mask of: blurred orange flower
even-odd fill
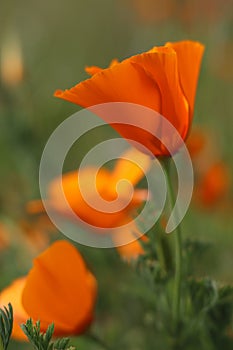
[[[207,207],[212,207],[221,202],[227,195],[230,191],[230,171],[228,166],[221,160],[221,156],[218,145],[216,143],[216,135],[211,135],[210,131],[207,132],[203,129],[197,127],[193,129],[187,142],[187,146],[192,159],[196,182],[196,186],[194,188],[194,198],[198,204]]]
[[[119,63],[115,62],[108,68],[102,70],[96,67],[88,67],[89,73],[95,73],[91,78],[84,81],[69,90],[62,91],[57,89],[55,96],[74,103],[86,108],[99,104],[109,102],[125,102],[132,103],[148,107],[164,116],[169,121],[170,121],[179,133],[184,141],[187,137],[190,126],[192,122],[195,96],[200,66],[204,48],[199,42],[187,41],[172,43],[166,43],[165,46],[153,48],[147,52],[126,59]],[[130,115],[128,122],[132,125],[119,124],[111,124],[123,137],[136,141],[147,148],[156,156],[167,155],[168,151],[152,134],[134,125],[134,116]],[[154,130],[162,127],[157,122],[156,117],[144,122],[150,124]],[[164,139],[168,136],[164,134]]]
[[[26,339],[19,325],[25,322],[30,316],[34,321],[41,320],[41,330],[44,332],[50,323],[54,322],[55,326],[54,336],[75,335],[83,333],[93,320],[93,311],[96,299],[97,287],[96,279],[86,267],[84,262],[79,252],[71,244],[66,241],[59,241],[55,243],[34,260],[34,265],[27,276],[18,279],[0,293],[0,306],[6,305],[11,301],[14,312],[13,338],[20,340]]]
[[[187,144],[186,144],[190,155],[192,159],[194,159],[199,156],[205,147],[206,145],[207,140],[206,139],[206,135],[203,130],[200,130],[202,129],[195,127],[197,128],[193,128],[187,140]]]
[[[99,170],[93,167],[84,168],[78,171],[73,171],[62,176],[62,188],[60,185],[60,177],[53,180],[48,189],[48,197],[47,201],[48,205],[61,215],[69,216],[66,200],[75,214],[82,220],[88,224],[93,225],[98,231],[98,228],[113,228],[122,232],[121,226],[131,222],[132,233],[126,232],[127,236],[134,239],[135,235],[141,235],[132,218],[133,213],[140,208],[143,203],[147,198],[148,194],[147,190],[135,188],[138,182],[143,178],[151,163],[151,159],[146,155],[133,148],[126,151],[120,158],[112,171],[102,168]],[[125,257],[135,257],[143,252],[140,244],[136,241],[127,245],[122,249],[117,250]],[[41,202],[35,201],[28,204],[28,210],[32,209],[34,214],[38,206],[38,213],[42,210]],[[107,210],[114,200],[114,206],[112,211]],[[118,236],[114,234],[114,240]]]
[[[41,251],[45,249],[49,244],[51,239],[51,235],[57,232],[55,227],[49,219],[47,215],[42,215],[31,220],[27,219],[23,219],[18,223],[21,234],[22,232],[24,244],[26,244],[32,253],[37,254]]]
[[[205,23],[205,29],[206,25],[215,23],[223,18],[225,14],[231,10],[231,0],[188,0],[184,1],[170,0],[166,0],[162,1],[158,0],[127,0],[137,15],[139,20],[148,23],[154,23],[163,21],[167,20],[168,21],[177,21],[182,24],[189,28]]]
[[[211,206],[219,202],[219,200],[223,198],[228,194],[230,185],[230,179],[229,170],[227,166],[222,162],[216,162],[210,166],[207,172],[205,173],[198,186],[197,191],[198,198],[204,206]]]

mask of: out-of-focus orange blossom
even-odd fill
[[[34,218],[27,218],[21,219],[18,223],[19,233],[20,231],[22,239],[33,254],[38,253],[45,249],[49,244],[53,235],[57,232],[55,227],[49,219],[47,215],[41,215]]]
[[[25,323],[29,317],[35,321],[40,320],[41,324],[41,330],[45,331],[50,323],[54,322],[55,326],[54,336],[73,335],[83,334],[92,322],[97,290],[97,283],[95,278],[85,265],[82,257],[76,249],[71,244],[66,241],[57,241],[34,260],[34,264],[28,275],[17,279],[0,293],[0,308],[11,303],[14,311],[14,322],[12,336],[18,340],[26,340],[26,337],[20,327],[20,324]]]
[[[225,163],[221,162],[216,162],[210,166],[207,172],[205,173],[198,186],[197,191],[198,198],[204,206],[209,207],[214,205],[221,201],[229,193],[230,185],[230,180],[229,169]]]
[[[207,23],[212,23],[221,19],[227,12],[230,8],[231,4],[231,0],[188,0],[184,1],[170,0],[166,0],[162,1],[158,0],[128,0],[129,3],[134,10],[136,14],[138,19],[143,22],[150,23],[154,23],[163,21],[168,20],[177,20],[188,28],[200,24],[203,18],[205,19]]]
[[[133,221],[133,216],[140,208],[145,200],[147,200],[148,192],[144,189],[137,189],[136,186],[150,168],[151,162],[151,158],[135,149],[131,148],[121,155],[112,171],[105,168],[97,169],[93,167],[83,168],[81,170],[63,174],[62,179],[62,188],[60,185],[60,178],[55,179],[49,184],[48,191],[47,203],[51,208],[62,216],[69,218],[69,212],[67,209],[67,201],[70,208],[77,216],[77,218],[96,228],[97,234],[99,228],[110,228],[115,230],[114,239],[117,246],[122,243],[118,241],[117,232],[121,230],[121,238],[123,225],[130,223],[131,232],[127,232],[127,237],[132,236],[132,242],[135,238],[135,235],[139,237],[141,236],[139,229]],[[134,258],[143,253],[143,249],[137,240],[122,247],[117,248],[122,257],[128,260]],[[44,210],[41,201],[33,201],[28,204],[28,211],[32,213],[40,212]],[[108,211],[108,203],[117,200],[113,211]],[[103,206],[101,199],[105,201]]]
[[[194,200],[198,206],[209,208],[220,205],[222,203],[226,200],[230,192],[231,183],[230,170],[228,165],[222,160],[221,153],[214,137],[211,133],[199,128],[194,128],[191,133],[188,139],[187,144],[193,163],[195,177],[194,196]]]

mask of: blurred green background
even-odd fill
[[[149,49],[156,45],[162,45],[166,42],[187,39],[200,40],[206,47],[198,86],[194,122],[212,135],[214,150],[232,173],[233,167],[232,161],[233,105],[232,93],[233,75],[233,3],[229,0],[178,0],[155,1],[151,0],[69,0],[65,2],[53,1],[43,2],[24,0],[1,1],[0,10],[0,53],[1,57],[0,94],[0,224],[0,288],[5,287],[14,278],[27,272],[33,257],[48,244],[52,236],[43,239],[35,238],[35,228],[22,229],[22,222],[29,220],[25,210],[26,201],[39,197],[38,172],[41,153],[50,134],[64,119],[79,109],[77,106],[59,100],[53,97],[53,92],[59,88],[67,88],[88,77],[83,69],[87,65],[98,65],[105,68],[113,58],[121,59]],[[95,273],[99,283],[99,296],[95,328],[109,340],[118,339],[120,345],[129,347],[133,339],[139,350],[143,343],[143,327],[150,323],[150,310],[145,310],[137,298],[129,292],[140,285],[138,278],[128,265],[123,263],[114,250],[100,250],[79,246],[88,263]],[[233,282],[232,270],[233,258],[232,185],[227,198],[228,204],[214,207],[210,209],[193,205],[183,223],[185,236],[196,237],[212,243],[210,249],[198,259],[196,267],[197,273],[201,276],[209,275],[223,282]],[[90,348],[99,349],[90,342],[80,337],[76,342],[80,350]],[[72,168],[73,162],[71,157],[68,168]],[[20,349],[29,348],[25,345],[18,345]],[[13,344],[10,349],[16,349],[18,344]]]

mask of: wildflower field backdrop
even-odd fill
[[[195,349],[199,347],[188,340],[186,347],[164,343],[164,322],[158,309],[154,313],[157,289],[148,291],[146,270],[142,270],[145,238],[138,241],[128,250],[121,247],[105,249],[93,248],[73,242],[60,232],[49,219],[40,203],[39,178],[39,166],[43,150],[49,137],[57,126],[81,107],[54,97],[55,91],[68,89],[90,77],[92,66],[106,68],[112,63],[120,61],[166,43],[187,40],[200,43],[205,47],[198,80],[193,121],[188,132],[186,143],[192,159],[195,178],[193,196],[190,207],[181,224],[186,253],[196,281],[216,281],[220,286],[233,285],[233,190],[232,186],[233,162],[232,144],[233,124],[233,103],[232,94],[233,72],[233,3],[229,0],[182,1],[168,0],[87,0],[60,2],[52,0],[45,2],[23,0],[2,1],[0,8],[0,219],[0,307],[14,301],[20,289],[20,282],[5,298],[3,290],[20,277],[27,275],[32,266],[33,259],[38,257],[24,296],[33,315],[49,320],[51,314],[64,305],[64,323],[58,324],[58,335],[71,337],[71,344],[80,350],[91,349],[158,349]],[[117,133],[109,126],[82,138],[79,145],[72,147],[65,161],[64,173],[74,171],[87,151],[99,142],[113,136]],[[220,332],[225,320],[229,320],[224,333],[232,342],[226,349],[231,349],[233,342],[233,322],[232,318],[233,302],[223,310],[219,310],[215,315],[221,322],[206,335],[195,333],[204,340],[201,349],[220,349],[223,343],[218,338],[215,345],[208,340],[209,334]],[[108,201],[113,198],[111,176],[118,180],[123,165],[128,169],[126,164],[116,162],[109,165],[111,177],[107,171],[100,174],[98,186],[108,185]],[[138,187],[133,208],[137,208],[143,196],[144,183],[139,169],[135,166],[123,174]],[[62,212],[59,194],[54,183],[50,193],[50,201]],[[32,349],[32,344],[12,339],[8,349]],[[70,175],[63,182],[69,203],[78,200],[72,194]],[[59,290],[52,277],[45,277],[38,267],[41,263],[49,272],[59,274]],[[79,201],[83,217],[95,219],[95,215]],[[46,310],[34,307],[42,295],[47,301]],[[46,249],[53,249],[52,264],[47,256]],[[61,266],[66,265],[71,274],[66,274]],[[64,240],[69,241],[79,253],[73,250]],[[147,163],[142,152],[142,162],[147,168]],[[126,220],[125,211],[119,220]],[[73,319],[79,315],[74,326]],[[157,329],[154,337],[154,323]],[[165,318],[169,324],[169,314]]]

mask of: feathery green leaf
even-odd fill
[[[56,340],[57,341],[52,341],[52,337],[54,332],[54,324],[50,324],[47,329],[45,333],[41,332],[40,329],[40,321],[37,321],[33,326],[33,322],[31,318],[25,322],[27,323],[21,325],[21,327],[23,331],[32,345],[35,350],[75,350],[75,348],[73,347],[69,347],[69,341],[71,341],[67,338],[64,338]]]
[[[6,350],[8,346],[12,331],[13,325],[13,309],[11,304],[9,302],[8,307],[9,308],[4,307],[3,309],[0,309],[0,350]]]

